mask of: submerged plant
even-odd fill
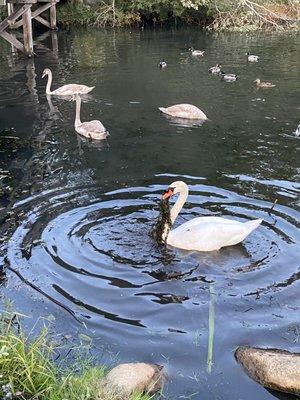
[[[166,240],[167,236],[165,231],[167,228],[167,233],[170,229],[172,224],[170,214],[170,210],[169,199],[164,199],[166,200],[161,200],[159,204],[159,214],[154,227],[152,231],[152,236],[158,245],[164,244]]]

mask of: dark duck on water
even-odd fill
[[[152,235],[154,239],[158,245],[165,244],[166,242],[167,235],[164,235],[165,231],[165,229],[170,230],[172,224],[170,214],[170,210],[169,197],[165,197],[164,194],[168,194],[169,190],[166,190],[161,199],[160,203],[159,204],[159,214],[154,227],[152,231]]]

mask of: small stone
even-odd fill
[[[140,393],[146,392],[150,394],[154,394],[162,388],[165,380],[165,376],[163,372],[163,367],[155,364],[137,363],[124,363],[126,364],[121,364],[111,370],[106,377],[106,384],[111,386],[128,396],[135,392]]]
[[[243,366],[250,377],[265,387],[271,389],[287,393],[290,393],[298,395],[300,394],[300,353],[292,353],[287,351],[276,349],[266,349],[247,347],[239,347],[235,353],[236,360]]]

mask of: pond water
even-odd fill
[[[299,158],[300,141],[293,133],[299,122],[299,36],[277,35],[204,34],[196,30],[180,30],[107,32],[92,30],[58,31],[58,49],[48,50],[57,37],[45,34],[37,42],[34,61],[16,57],[4,41],[0,41],[0,109],[2,208],[2,259],[51,296],[70,308],[95,336],[113,345],[121,361],[145,360],[165,365],[169,378],[167,389],[168,398],[265,400],[280,396],[267,391],[249,379],[234,360],[234,349],[240,345],[279,347],[294,351],[299,350],[300,311]],[[241,244],[211,253],[185,252],[170,248],[165,250],[158,249],[149,235],[158,211],[158,203],[164,189],[174,180],[184,180],[190,187],[190,196],[176,223],[201,215],[222,216],[242,221],[263,217],[264,223]],[[96,87],[82,105],[82,120],[100,119],[111,134],[108,141],[98,144],[83,140],[74,131],[75,102],[45,96],[45,81],[40,78],[45,67],[52,68],[55,88],[66,83],[82,83]],[[201,126],[171,120],[160,114],[157,107],[189,102],[201,108],[210,119]],[[220,62],[225,71],[239,74],[238,82],[228,83],[208,74],[208,68]],[[257,78],[272,81],[277,86],[269,90],[257,89],[252,81]],[[194,58],[186,50],[191,46],[207,51],[204,57]],[[259,63],[248,63],[244,54],[248,51],[261,57]],[[156,66],[160,60],[166,60],[169,66],[162,71]],[[61,308],[65,321],[80,326]],[[271,213],[272,204],[277,199],[277,203]]]

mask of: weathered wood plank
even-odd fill
[[[8,15],[9,17],[12,13],[13,15],[14,9],[14,4],[12,3],[7,3],[7,7]]]
[[[23,33],[24,43],[25,53],[30,57],[33,53],[33,40],[32,31],[31,12],[31,8],[30,8],[22,15],[23,23]]]
[[[19,50],[23,52],[25,51],[23,44],[16,39],[13,35],[8,33],[9,32],[3,31],[0,35],[2,37],[6,40],[12,45]]]
[[[52,48],[53,52],[57,54],[58,52],[58,40],[57,33],[52,31],[51,34]]]
[[[55,3],[55,4],[59,2],[59,0],[38,0],[39,3]]]
[[[56,23],[56,4],[54,3],[53,2],[50,8],[50,23],[51,29],[55,29],[57,28]]]
[[[50,29],[51,29],[50,23],[42,17],[40,16],[35,17],[36,20]]]
[[[37,17],[37,16],[45,11],[51,7],[51,3],[48,3],[38,8],[31,13],[31,17],[32,19]],[[23,21],[21,20],[11,26],[11,28],[16,29],[23,25]]]
[[[23,15],[23,13],[30,9],[31,5],[27,4],[21,7],[3,21],[0,24],[0,33],[12,25],[14,21],[18,18]]]
[[[17,5],[28,4],[33,4],[37,3],[37,0],[6,0],[8,4],[9,3],[12,3]]]

